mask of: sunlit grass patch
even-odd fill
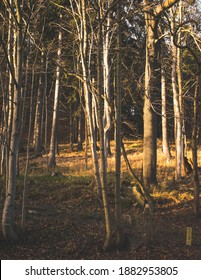
[[[166,207],[171,206],[176,204],[187,203],[187,202],[192,200],[193,198],[193,194],[187,191],[183,192],[178,189],[176,190],[169,191],[167,190],[157,191],[152,194],[152,195],[158,206]]]

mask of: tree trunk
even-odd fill
[[[7,167],[7,152],[8,146],[7,148],[8,142],[8,117],[6,107],[7,102],[5,85],[2,75],[2,72],[0,67],[0,80],[1,88],[3,96],[3,100],[2,109],[1,130],[2,130],[0,142],[1,142],[1,150],[0,161],[1,159],[0,168],[0,176],[2,176],[7,174],[6,169],[7,171],[6,165]],[[6,177],[6,175],[5,177],[5,181],[7,182]]]
[[[166,87],[165,70],[165,66],[162,58],[161,67],[161,91],[162,109],[162,149],[163,153],[169,162],[171,157],[170,150],[168,139],[167,119],[166,94]]]
[[[69,119],[69,140],[70,152],[73,152],[73,116],[72,101],[70,104],[70,108],[69,110],[70,114]]]
[[[168,9],[180,0],[166,0],[154,6],[152,4],[153,1],[148,0],[144,0],[144,10],[146,30],[146,54],[145,77],[145,85],[144,108],[144,132],[143,155],[143,180],[146,188],[148,188],[150,184],[157,184],[156,172],[157,154],[157,131],[156,110],[154,102],[157,98],[156,93],[156,77],[156,56],[155,43],[157,40],[157,24],[160,18],[161,13]]]
[[[201,79],[199,71],[198,72],[195,88],[194,97],[194,116],[193,123],[192,142],[192,148],[193,168],[193,175],[194,195],[194,212],[196,217],[198,218],[199,216],[199,212],[200,204],[199,200],[200,188],[199,180],[198,163],[198,155],[197,151],[198,139],[199,132],[198,131],[200,115],[200,99],[201,101],[200,95],[201,83]]]
[[[156,28],[156,20],[154,16],[147,12],[145,13],[146,33],[146,54],[145,77],[145,85],[144,108],[144,135],[143,140],[144,138],[143,147],[143,179],[145,187],[148,188],[150,184],[157,184],[156,172],[157,154],[157,128],[156,115],[154,107],[154,102],[156,98],[155,88],[155,66],[156,62],[155,53]]]
[[[51,139],[50,143],[49,162],[49,167],[55,167],[56,165],[56,154],[57,135],[58,117],[59,102],[59,98],[60,78],[60,72],[61,72],[60,68],[61,58],[62,38],[62,33],[60,29],[59,33],[58,40],[59,48],[58,46],[57,57],[56,77],[55,90],[54,99],[54,103],[53,115],[52,124]],[[61,19],[61,14],[60,17]]]
[[[83,151],[83,138],[84,122],[84,114],[82,106],[82,104],[80,104],[80,110],[78,120],[78,151]]]
[[[23,192],[22,209],[21,228],[22,232],[26,231],[25,230],[26,218],[26,214],[28,193],[28,187],[29,185],[27,181],[28,176],[28,172],[30,156],[30,148],[31,136],[33,117],[33,101],[34,91],[32,90],[31,89],[30,102],[29,106],[30,104],[29,119],[29,123],[27,139],[27,153],[25,169],[24,176],[24,185]],[[34,80],[34,77],[33,78]]]
[[[111,221],[109,205],[108,200],[106,186],[107,188],[107,175],[106,154],[105,140],[103,121],[103,105],[102,94],[103,96],[102,87],[102,61],[101,57],[102,51],[101,45],[102,47],[102,5],[101,0],[99,0],[99,5],[98,18],[99,20],[98,25],[99,23],[98,30],[98,36],[97,57],[97,82],[98,104],[98,122],[99,126],[100,148],[100,165],[101,185],[102,195],[104,210],[105,218],[106,232],[106,236],[103,248],[106,252],[107,251],[111,248]]]
[[[2,232],[5,239],[11,243],[15,242],[17,240],[17,236],[14,229],[14,206],[15,202],[16,180],[16,165],[17,155],[19,147],[20,127],[21,123],[20,108],[21,97],[22,79],[23,52],[23,45],[22,47],[23,39],[22,13],[21,8],[20,1],[15,0],[15,15],[16,23],[14,31],[14,40],[15,54],[16,54],[14,62],[15,78],[17,83],[14,89],[13,118],[12,125],[10,146],[8,168],[8,183],[6,191],[6,196],[4,205],[3,209],[2,220]]]
[[[87,115],[85,112],[85,169],[88,170],[88,126],[87,119]]]
[[[115,139],[116,139],[115,152],[115,160],[116,158],[115,167],[116,178],[115,191],[115,215],[116,219],[117,235],[117,247],[122,249],[124,245],[125,239],[125,238],[122,221],[121,202],[121,192],[120,194],[121,186],[121,132],[121,79],[121,1],[119,1],[117,5],[117,51],[116,74],[116,131],[115,129],[116,134]]]
[[[110,91],[110,62],[109,58],[110,44],[111,24],[110,12],[107,13],[106,23],[106,27],[104,31],[103,44],[103,73],[104,93],[104,138],[105,144],[106,150],[105,148],[106,170],[107,168],[107,160],[108,154],[111,154],[110,147],[110,141],[109,132],[111,128],[111,124],[110,105],[111,94]],[[106,5],[105,10],[110,9],[111,4],[111,0],[108,0]]]
[[[177,48],[177,71],[178,89],[179,98],[180,110],[181,120],[182,146],[182,164],[181,162],[182,168],[182,176],[186,176],[186,172],[185,168],[184,159],[185,154],[184,153],[187,147],[185,147],[184,139],[186,139],[185,132],[185,120],[184,116],[183,99],[183,84],[182,65],[182,50],[181,48]],[[183,7],[183,0],[180,0],[178,10],[179,8],[179,24],[182,24],[183,20],[183,11],[182,13]],[[181,33],[179,29],[178,31],[178,40],[179,46],[181,43]]]
[[[89,83],[88,68],[87,61],[88,41],[87,43],[88,35],[87,27],[86,10],[86,0],[83,0],[81,4],[82,21],[83,29],[81,33],[80,50],[82,66],[83,82],[85,100],[86,118],[87,123],[89,127],[90,144],[91,148],[91,152],[93,161],[95,177],[98,197],[99,196],[101,196],[101,184],[99,167],[97,154],[96,149],[96,140],[94,128],[93,123],[92,109],[91,98],[89,88]]]
[[[13,16],[11,11],[9,9],[9,13],[8,32],[8,58],[10,62],[12,69],[8,69],[9,82],[8,87],[8,99],[7,103],[8,123],[8,129],[9,129],[7,137],[8,145],[10,145],[11,133],[13,118],[13,106],[14,86],[14,78],[12,74],[13,73],[14,73],[14,67],[13,69],[14,63],[15,51],[16,51],[14,47],[14,21]],[[12,7],[13,3],[13,0],[9,0],[9,3]]]
[[[42,150],[41,135],[42,115],[42,111],[43,93],[43,77],[42,79],[43,74],[41,72],[40,74],[38,84],[38,91],[36,109],[35,115],[34,132],[34,136],[33,143],[35,156],[37,157],[41,154]],[[44,54],[42,52],[41,56],[41,60],[43,65]]]
[[[172,74],[171,72],[172,80],[173,98],[174,118],[174,122],[175,142],[175,150],[176,154],[175,156],[176,160],[175,163],[176,163],[175,168],[175,178],[176,180],[180,180],[182,175],[182,170],[183,150],[182,127],[181,107],[179,91],[178,92],[177,77],[177,62],[178,64],[177,48],[174,44],[174,39],[172,35],[171,39],[172,57]],[[174,34],[175,26],[174,19],[172,16],[171,21],[171,26],[173,34]]]

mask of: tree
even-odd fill
[[[171,26],[172,34],[171,39],[172,61],[172,71],[171,75],[172,79],[173,99],[174,117],[174,122],[175,144],[176,157],[175,168],[175,179],[180,181],[182,174],[183,152],[183,149],[182,125],[182,82],[180,66],[180,55],[181,55],[179,50],[174,43],[175,22],[175,20],[173,16],[173,11],[171,14]]]
[[[110,13],[111,5],[111,0],[110,0],[102,2],[105,4],[104,10],[106,10],[106,17],[105,30],[103,24],[103,72],[104,94],[104,141],[106,156],[105,154],[106,160],[106,167],[107,165],[107,158],[108,154],[111,154],[110,147],[110,143],[109,132],[111,128],[112,124],[111,123],[111,104],[110,106],[111,98],[111,89],[110,91],[111,83],[111,73],[110,75],[111,69],[110,53],[111,45],[112,30],[111,21],[111,11]]]
[[[59,45],[57,53],[57,58],[56,77],[55,87],[54,100],[54,105],[53,114],[52,125],[51,138],[50,145],[49,162],[49,166],[52,167],[56,166],[56,156],[55,158],[56,150],[56,146],[57,140],[56,142],[58,130],[57,127],[58,127],[58,123],[59,103],[59,98],[60,78],[61,72],[60,68],[61,60],[62,40],[62,32],[60,29],[58,37],[58,45]],[[60,13],[60,18],[61,20],[62,16]]]
[[[192,145],[193,176],[194,196],[194,212],[197,219],[199,217],[200,209],[200,203],[199,199],[200,191],[199,175],[198,168],[198,143],[200,116],[200,104],[201,97],[200,93],[201,85],[201,65],[200,54],[201,50],[200,45],[198,41],[199,36],[197,31],[200,21],[195,17],[192,19],[187,18],[187,21],[181,22],[176,29],[174,33],[174,43],[178,49],[185,51],[184,53],[188,52],[193,60],[194,64],[194,69],[190,70],[192,71],[191,75],[194,83],[193,104],[193,112],[192,133],[192,137],[191,141]],[[183,35],[186,40],[178,40]]]
[[[162,116],[162,149],[167,161],[169,161],[171,157],[169,144],[168,141],[168,137],[167,118],[167,98],[166,85],[165,64],[164,60],[165,60],[162,56],[161,61],[161,92],[162,108],[161,112]]]
[[[143,180],[146,187],[148,188],[150,184],[157,184],[156,172],[157,154],[156,150],[157,146],[157,134],[156,127],[157,129],[156,116],[156,109],[155,102],[157,98],[156,89],[156,49],[157,33],[158,21],[163,11],[168,9],[175,4],[179,0],[166,0],[156,5],[152,5],[150,1],[145,0],[143,6],[146,28],[146,54],[145,77],[145,83],[144,106],[144,131],[143,142],[144,140],[143,149]]]
[[[15,197],[16,183],[17,161],[17,157],[19,146],[20,129],[21,121],[20,113],[21,103],[22,78],[23,60],[23,43],[24,45],[23,36],[25,35],[23,31],[23,24],[22,9],[23,7],[21,1],[14,0],[14,5],[15,9],[11,9],[11,7],[6,5],[9,10],[11,10],[14,21],[14,50],[15,54],[14,59],[14,65],[11,65],[12,69],[8,69],[11,71],[14,69],[13,77],[15,81],[14,89],[13,104],[12,108],[13,112],[13,116],[12,123],[10,144],[9,151],[8,168],[7,172],[8,180],[6,188],[6,196],[4,205],[3,209],[2,220],[2,230],[4,238],[8,241],[12,243],[16,241],[17,237],[16,233],[14,229],[14,213]]]
[[[116,73],[116,121],[115,138],[116,142],[115,149],[115,160],[116,158],[115,167],[116,176],[115,193],[115,214],[117,230],[117,245],[119,248],[123,248],[125,240],[124,232],[122,223],[121,202],[121,141],[122,143],[121,136],[121,101],[122,97],[121,90],[121,1],[118,1],[117,8],[117,50]]]
[[[35,157],[41,156],[40,155],[42,151],[42,145],[41,132],[42,120],[43,96],[44,90],[43,92],[43,87],[44,81],[43,83],[44,77],[44,75],[42,71],[39,75],[38,83],[38,87],[37,100],[35,113],[34,132],[33,146],[34,146]],[[44,53],[42,50],[41,55],[41,63],[43,66],[44,62]]]

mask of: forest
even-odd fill
[[[201,177],[201,0],[66,0],[1,0],[0,5],[0,208],[1,219],[0,238],[0,259],[15,259],[134,259],[138,260],[149,259],[201,259],[200,181]]]

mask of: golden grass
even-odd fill
[[[152,195],[159,204],[172,204],[185,203],[188,201],[193,199],[192,186],[192,176],[190,175],[179,182],[176,182],[174,178],[174,171],[175,161],[174,156],[175,154],[174,147],[171,148],[172,159],[168,163],[162,152],[161,141],[158,139],[157,164],[157,171],[158,187],[154,189]],[[88,177],[92,180],[94,175],[93,170],[93,164],[89,148],[88,149],[87,170],[86,167],[85,151],[78,152],[76,151],[71,152],[68,145],[63,144],[59,146],[59,155],[57,155],[57,165],[54,171],[57,172],[63,176]],[[130,164],[138,177],[141,178],[142,171],[142,167],[143,145],[142,140],[138,140],[134,141],[125,141],[125,147]],[[42,176],[51,176],[52,170],[49,170],[47,166],[47,159],[45,155],[43,157],[30,160],[29,176],[35,176],[40,174]],[[115,144],[113,140],[111,144],[112,155],[108,159],[108,175],[110,184],[114,185],[115,181]],[[122,156],[122,183],[128,181],[127,185],[131,185],[135,184],[135,180],[129,174],[128,168]],[[23,159],[21,166],[21,173],[23,176],[24,165],[25,161]],[[198,162],[201,166],[201,152],[199,152]],[[188,149],[188,158],[191,159],[191,151]],[[51,180],[57,180],[57,178],[51,178]]]

